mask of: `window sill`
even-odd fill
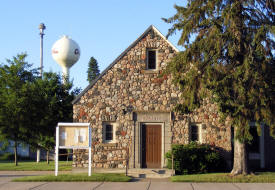
[[[105,141],[100,145],[109,146],[117,146],[117,143],[114,141]]]
[[[159,74],[159,70],[142,70],[142,73],[147,74]]]
[[[196,141],[192,140],[194,141],[190,140],[189,143],[193,142],[199,144],[203,144],[202,140],[194,140]]]
[[[260,153],[249,153],[249,157],[248,155],[249,160],[260,160]]]

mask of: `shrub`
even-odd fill
[[[0,161],[14,161],[14,154],[13,153],[5,152],[7,153],[0,154]],[[18,155],[18,159],[19,161],[22,160],[20,161],[27,160],[31,160],[31,158]]]
[[[194,142],[189,143],[191,144],[183,145],[172,145],[172,152],[171,151],[170,151],[166,153],[166,158],[168,159],[168,163],[167,167],[171,169],[172,164],[171,163],[172,157],[172,153],[173,151],[174,161],[174,167],[176,174],[182,174],[201,173],[216,172],[224,170],[226,165],[224,160],[218,151],[214,150],[214,149],[207,145],[200,145]]]
[[[5,161],[14,159],[14,155],[12,153],[6,152],[8,153],[4,153],[0,155],[0,161]]]

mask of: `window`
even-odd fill
[[[103,123],[103,141],[106,143],[111,143],[115,142],[115,128],[116,130],[115,126],[116,127],[115,123],[111,123],[107,122],[109,123]]]
[[[248,149],[250,153],[260,153],[260,138],[258,134],[256,126],[251,126],[249,130],[250,134],[252,135],[253,139],[249,145],[248,143]]]
[[[147,69],[150,70],[155,70],[157,67],[156,61],[156,57],[157,51],[155,50],[148,50],[147,53]]]
[[[190,129],[190,141],[192,141],[202,143],[201,130],[201,124],[191,124]]]
[[[191,125],[191,141],[198,141],[199,137],[198,130],[198,126],[196,125]]]
[[[248,159],[251,160],[257,160],[257,162],[261,165],[255,165],[255,167],[265,168],[265,129],[265,125],[263,124],[261,124],[261,131],[260,136],[258,135],[256,123],[252,122],[251,121],[249,131],[253,138],[250,144],[247,145]],[[260,163],[258,162],[259,160],[260,162]]]
[[[109,124],[107,124],[105,130],[106,137],[105,140],[108,141],[112,141],[113,139],[113,125]]]

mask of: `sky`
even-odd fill
[[[70,70],[70,79],[73,80],[74,87],[79,87],[83,89],[88,85],[87,76],[87,72],[89,59],[93,56],[98,62],[100,71],[102,71],[114,60],[152,24],[165,36],[168,30],[172,25],[164,22],[161,18],[168,18],[174,15],[177,11],[173,8],[175,4],[183,6],[186,5],[186,0],[77,0],[9,0],[0,2],[0,63],[6,64],[6,59],[10,59],[20,53],[28,53],[27,61],[32,64],[34,68],[40,67],[40,37],[38,27],[40,23],[44,23],[46,27],[44,38],[44,71],[51,71],[61,73],[61,69],[51,56],[51,49],[54,43],[64,35],[68,35],[79,44],[81,51],[80,59]],[[177,45],[180,33],[169,37],[169,41],[182,51],[182,48]]]

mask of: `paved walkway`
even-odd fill
[[[167,180],[157,179],[150,179],[138,180],[131,182],[124,183],[118,182],[11,182],[11,179],[24,176],[39,175],[53,174],[53,172],[26,172],[18,171],[20,172],[10,171],[0,171],[0,190],[110,190],[173,190],[275,190],[275,183],[258,183],[254,184],[248,183],[172,183]]]

